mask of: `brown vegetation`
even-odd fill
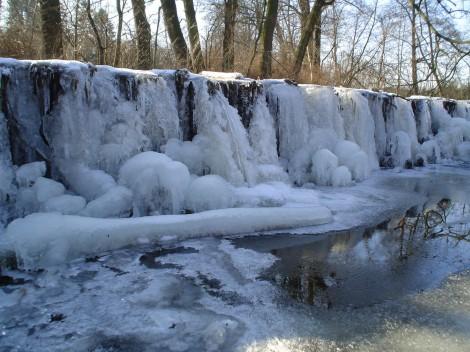
[[[194,71],[209,70],[237,71],[251,77],[281,77],[294,79],[300,82],[386,90],[402,95],[417,94],[439,95],[462,99],[470,99],[470,40],[468,34],[461,34],[468,28],[470,13],[449,0],[391,0],[387,3],[356,0],[182,0],[160,0],[160,6],[153,0],[3,0],[0,4],[0,56],[33,59],[62,58],[133,68],[175,68],[186,67]]]

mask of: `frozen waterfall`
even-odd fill
[[[348,186],[363,180],[380,167],[410,168],[444,160],[470,160],[470,102],[426,97],[405,98],[382,92],[298,84],[283,80],[251,80],[239,75],[224,75],[208,72],[198,75],[182,70],[137,71],[66,61],[24,61],[0,59],[0,228],[17,218],[36,212],[54,212],[85,217],[135,217],[147,215],[182,214],[217,208],[283,206],[285,202],[271,191],[263,193],[263,199],[247,201],[246,190],[283,189],[295,186]],[[256,222],[256,229],[263,227]]]

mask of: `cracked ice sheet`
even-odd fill
[[[234,247],[229,241],[213,238],[183,241],[169,254],[157,256],[154,261],[173,265],[173,268],[153,269],[141,264],[141,256],[155,251],[154,247],[142,247],[115,251],[101,257],[75,261],[56,269],[37,273],[3,273],[22,277],[33,282],[0,291],[0,350],[13,351],[172,351],[332,351],[392,350],[398,341],[400,351],[416,348],[416,343],[429,347],[451,346],[453,351],[463,351],[470,338],[458,330],[468,326],[468,301],[470,275],[454,276],[441,288],[392,302],[372,306],[361,310],[331,311],[313,311],[287,301],[280,289],[268,281],[256,280],[257,276],[276,260],[272,255]],[[439,318],[444,314],[455,318],[456,324],[452,329],[443,326],[447,321]],[[182,248],[193,248],[185,253]]]
[[[9,350],[60,351],[64,350],[83,351],[106,351],[110,350],[143,351],[167,350],[172,351],[214,351],[233,350],[260,338],[267,338],[273,333],[285,337],[294,332],[296,317],[290,316],[289,310],[280,312],[276,307],[277,288],[267,282],[255,280],[260,272],[272,264],[275,258],[269,254],[262,254],[246,249],[236,249],[226,240],[208,238],[183,242],[181,246],[194,248],[198,253],[170,254],[156,259],[173,267],[165,269],[152,269],[140,264],[139,259],[145,248],[115,251],[102,257],[75,261],[61,267],[38,273],[18,274],[31,281],[8,290],[0,290],[0,346]]]

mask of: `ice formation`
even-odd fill
[[[312,160],[312,171],[313,179],[316,184],[321,186],[325,186],[332,185],[332,180],[335,169],[338,167],[338,158],[331,152],[327,149],[321,149],[314,154]]]
[[[191,183],[187,191],[186,202],[186,208],[192,212],[199,212],[209,210],[225,208],[229,208],[233,206],[235,200],[233,186],[231,185],[221,177],[217,175],[207,175],[194,179]]]
[[[291,81],[277,80],[254,81],[235,74],[204,72],[198,75],[182,70],[135,71],[66,61],[24,61],[0,59],[0,70],[2,106],[0,116],[0,230],[16,218],[40,211],[79,215],[83,218],[136,217],[149,215],[178,214],[230,207],[273,207],[302,201],[302,197],[296,198],[297,187],[348,186],[364,180],[380,166],[405,168],[454,159],[464,161],[470,160],[470,102],[428,97],[411,97],[407,99],[383,92],[295,84]]]
[[[61,263],[65,260],[119,248],[129,245],[151,240],[156,240],[168,238],[181,239],[211,235],[226,235],[248,233],[259,231],[302,227],[323,224],[331,221],[332,215],[327,207],[315,207],[291,208],[282,207],[274,208],[241,208],[221,209],[186,215],[156,216],[141,217],[129,219],[92,219],[84,217],[69,215],[62,215],[55,213],[36,213],[14,221],[8,226],[5,235],[7,242],[16,253],[25,268],[34,268]],[[35,233],[31,236],[32,228]]]
[[[44,204],[41,210],[47,212],[58,212],[66,215],[70,215],[79,213],[85,206],[86,202],[85,198],[78,196],[64,194],[59,196],[48,199]]]
[[[182,211],[184,207],[184,197],[190,181],[190,174],[187,167],[182,163],[174,161],[164,154],[148,151],[134,156],[124,163],[119,172],[119,183],[124,186],[128,187],[133,193],[134,199],[134,213],[141,216],[154,213],[170,214],[178,213]]]

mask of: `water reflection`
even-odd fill
[[[395,299],[409,293],[421,291],[436,286],[451,273],[463,270],[470,266],[470,252],[468,223],[460,221],[470,211],[464,203],[453,203],[448,199],[442,199],[433,206],[423,205],[410,208],[401,216],[386,221],[374,227],[357,229],[318,236],[303,236],[265,239],[264,244],[256,243],[257,250],[269,251],[280,259],[269,271],[264,273],[263,278],[274,282],[283,288],[289,296],[300,302],[324,308],[330,308],[339,306],[360,307]],[[251,247],[250,238],[238,240],[238,246]]]

